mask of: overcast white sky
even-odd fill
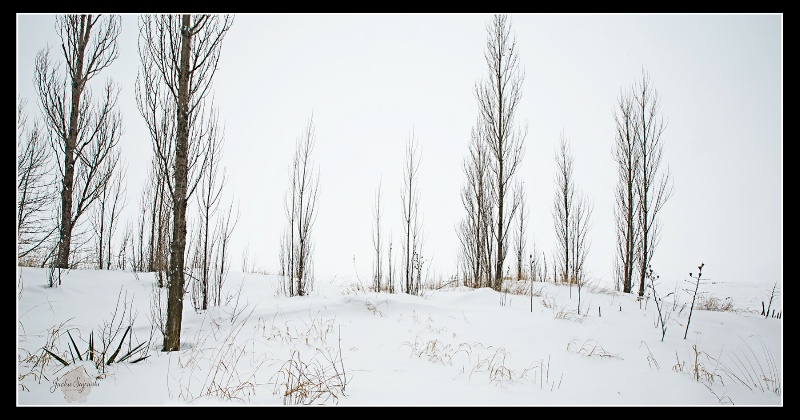
[[[592,277],[611,282],[614,251],[613,191],[616,181],[612,150],[615,130],[613,115],[619,93],[647,71],[661,98],[661,115],[669,122],[664,133],[664,166],[671,170],[675,192],[660,214],[664,230],[652,266],[663,278],[683,279],[703,261],[704,275],[716,281],[782,283],[783,16],[779,14],[719,15],[511,14],[511,19],[526,77],[516,123],[528,126],[524,164],[517,176],[525,182],[530,212],[529,241],[550,257],[555,244],[552,214],[556,148],[561,131],[568,137],[575,159],[575,182],[595,204],[587,267]],[[464,179],[461,167],[478,110],[472,87],[487,74],[484,52],[490,14],[239,14],[224,41],[213,93],[225,134],[224,164],[229,175],[226,194],[239,202],[241,217],[232,239],[235,269],[246,245],[261,267],[276,272],[280,237],[285,225],[283,199],[293,147],[313,112],[317,137],[314,157],[321,171],[319,213],[314,232],[316,272],[321,275],[354,275],[354,259],[361,279],[368,278],[372,265],[371,212],[376,187],[383,185],[384,231],[400,236],[400,193],[405,143],[413,131],[421,149],[420,210],[426,235],[425,252],[435,275],[449,276],[455,272],[458,242],[454,228],[464,214],[458,193]],[[129,211],[133,215],[149,165],[151,143],[135,105],[134,86],[139,63],[137,51],[138,15],[123,15],[119,58],[95,82],[110,76],[121,88],[119,103],[126,128],[121,143],[127,169]],[[32,83],[35,53],[46,46],[59,46],[53,15],[17,15],[17,95],[29,101],[28,111],[34,113],[38,104]]]

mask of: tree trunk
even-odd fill
[[[178,96],[177,137],[175,152],[175,186],[173,203],[174,209],[173,213],[174,223],[170,260],[167,320],[163,351],[176,351],[180,349],[180,336],[183,306],[184,284],[184,256],[186,241],[187,167],[189,100],[189,71],[191,47],[191,20],[189,15],[182,15],[181,40],[181,49]]]
[[[77,49],[76,68],[72,75],[71,94],[71,104],[68,135],[65,144],[64,169],[63,185],[61,195],[61,224],[59,246],[56,264],[56,268],[69,268],[69,261],[72,231],[72,200],[74,179],[75,153],[78,131],[78,121],[81,97],[85,86],[85,80],[83,72],[84,56],[89,34],[83,32],[83,25],[81,25],[81,37]],[[85,23],[86,16],[82,16],[82,23]]]

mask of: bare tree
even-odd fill
[[[111,269],[113,250],[113,238],[118,226],[121,213],[126,203],[126,187],[123,183],[125,176],[126,168],[122,167],[115,171],[111,178],[102,188],[97,200],[92,220],[94,231],[97,260],[97,268],[101,270],[106,269]],[[113,170],[106,164],[104,171]]]
[[[381,187],[380,182],[376,192],[373,210],[374,223],[373,226],[373,246],[375,253],[375,258],[373,272],[373,287],[376,292],[380,292],[384,273],[383,272],[383,243],[381,235],[381,218],[382,214],[381,195]]]
[[[525,207],[526,203],[526,199],[524,187],[524,183],[520,182],[515,189],[515,201],[519,203],[519,210],[516,218],[517,222],[514,239],[514,251],[516,266],[516,280],[523,280],[525,277],[525,259],[524,257],[526,245],[527,225],[527,221],[528,213]]]
[[[409,294],[421,294],[420,272],[422,268],[419,264],[421,256],[421,223],[419,219],[419,204],[420,198],[417,183],[420,160],[417,142],[413,130],[406,144],[406,153],[403,171],[403,186],[401,190],[402,217],[403,221],[402,265],[402,276],[403,292]]]
[[[200,215],[200,227],[198,231],[199,242],[197,250],[199,254],[198,260],[200,268],[198,289],[200,294],[200,310],[208,310],[209,300],[209,284],[211,273],[212,248],[214,244],[210,243],[213,239],[210,225],[217,212],[220,202],[221,194],[226,183],[227,178],[223,168],[220,176],[220,162],[222,155],[222,148],[225,139],[217,132],[217,114],[213,108],[207,135],[208,142],[205,152],[206,170],[200,175],[199,192],[197,198]]]
[[[578,288],[578,310],[580,314],[580,295],[585,275],[585,261],[589,250],[588,233],[591,223],[591,215],[593,207],[586,197],[577,190],[574,179],[574,158],[567,139],[562,130],[559,146],[556,155],[557,166],[556,181],[556,191],[553,212],[557,243],[556,251],[557,259],[556,278],[560,281],[569,283],[571,296],[572,284],[576,284]]]
[[[53,183],[49,176],[52,166],[46,140],[42,135],[38,120],[34,120],[32,128],[27,125],[26,101],[19,98],[17,117],[17,260],[19,265],[35,265],[46,260],[46,256],[42,255],[58,226],[51,222],[50,211],[56,197]]]
[[[485,140],[492,158],[490,168],[494,180],[493,185],[496,190],[495,229],[494,234],[496,253],[493,288],[500,290],[510,228],[518,203],[509,203],[506,196],[513,184],[514,176],[521,162],[524,151],[524,141],[527,130],[523,131],[516,128],[514,120],[517,108],[522,96],[522,85],[525,75],[519,64],[518,48],[506,15],[494,15],[491,24],[487,26],[488,37],[486,47],[485,57],[489,72],[489,79],[475,85],[475,94],[479,104],[479,130],[481,138]]]
[[[571,282],[575,280],[570,277],[573,272],[571,253],[573,252],[574,243],[571,237],[572,232],[576,195],[573,176],[574,168],[574,160],[567,139],[562,131],[558,150],[556,154],[557,170],[555,180],[556,187],[553,213],[557,244],[556,251],[558,257],[555,261],[557,265],[555,276],[561,282]]]
[[[148,127],[162,173],[171,174],[165,178],[173,210],[172,236],[169,259],[167,315],[163,351],[175,351],[180,349],[180,335],[185,284],[185,258],[187,229],[186,216],[187,203],[200,180],[189,175],[193,167],[201,171],[205,166],[205,160],[197,167],[191,157],[208,156],[204,153],[195,151],[207,142],[208,131],[213,123],[213,117],[205,121],[204,101],[209,92],[219,61],[222,41],[233,23],[233,17],[226,15],[158,15],[145,15],[140,17],[139,34],[139,53],[142,66],[137,81],[137,105]]]
[[[660,114],[660,103],[658,93],[650,82],[648,74],[643,70],[642,78],[635,87],[635,97],[638,127],[636,131],[636,145],[641,167],[640,177],[637,186],[637,192],[639,199],[639,227],[641,234],[640,278],[639,297],[643,296],[647,271],[652,259],[660,234],[660,224],[658,216],[666,201],[674,194],[668,168],[661,173],[661,165],[663,145],[661,136],[667,126]]]
[[[486,141],[481,137],[481,131],[475,126],[472,130],[468,156],[464,161],[462,168],[466,177],[466,182],[461,191],[461,200],[466,213],[457,230],[457,234],[461,244],[460,258],[462,263],[466,286],[473,287],[488,287],[492,284],[494,265],[493,244],[492,240],[495,229],[493,211],[496,201],[495,197],[494,179],[489,174],[491,159]]]
[[[98,196],[113,171],[116,157],[113,152],[122,132],[120,113],[116,109],[118,91],[109,79],[98,103],[93,107],[88,82],[114,61],[118,55],[117,38],[120,32],[120,16],[66,15],[56,17],[56,27],[61,40],[61,51],[66,61],[67,76],[63,78],[58,74],[58,64],[50,62],[49,48],[38,51],[36,59],[34,82],[37,89],[41,108],[52,147],[61,158],[59,169],[61,184],[61,202],[58,251],[54,265],[59,268],[69,268],[71,244],[74,226]],[[104,163],[113,170],[100,171]]]
[[[390,231],[388,242],[388,247],[387,252],[388,256],[387,290],[390,293],[395,293],[395,275],[394,277],[395,270],[394,266],[392,262],[393,248],[392,236]]]
[[[639,154],[636,142],[638,126],[635,111],[633,94],[632,90],[620,94],[616,111],[614,115],[616,126],[616,132],[614,148],[612,153],[617,166],[618,181],[615,193],[615,201],[614,214],[616,225],[617,244],[615,266],[615,274],[617,282],[622,284],[622,291],[629,294],[632,290],[632,281],[640,253],[640,231],[638,227],[638,195],[637,187],[640,176]]]
[[[593,206],[584,195],[578,192],[576,198],[574,211],[572,217],[570,228],[572,232],[570,235],[572,242],[572,246],[573,250],[571,254],[573,259],[571,264],[572,270],[572,277],[577,286],[578,296],[578,314],[580,314],[581,294],[581,290],[585,280],[585,262],[590,246],[588,239],[588,233],[591,226],[591,217],[593,210]]]
[[[230,261],[229,246],[233,231],[238,223],[239,217],[238,209],[235,217],[232,221],[233,205],[231,202],[224,217],[218,218],[215,240],[215,257],[211,269],[211,283],[210,298],[213,304],[219,306],[221,303],[222,289],[230,269]]]
[[[129,220],[126,224],[120,244],[119,250],[117,256],[117,262],[116,267],[120,270],[127,270],[128,267],[132,265],[131,257],[135,251],[134,225]]]
[[[319,193],[319,171],[315,169],[312,160],[312,154],[315,141],[315,131],[312,115],[301,137],[297,138],[296,149],[290,169],[290,190],[286,193],[285,202],[287,217],[289,223],[288,230],[284,235],[282,249],[282,253],[287,264],[285,271],[289,278],[289,296],[305,296],[313,287],[313,244],[311,234],[317,213]]]
[[[171,196],[167,188],[167,176],[160,164],[158,156],[154,155],[151,161],[151,166],[140,197],[139,206],[140,210],[132,246],[133,254],[131,258],[133,270],[153,272],[157,273],[157,287],[165,287],[167,282],[166,275],[169,264],[169,243],[172,231],[172,211]]]

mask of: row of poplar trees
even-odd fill
[[[469,152],[462,165],[466,180],[460,192],[466,215],[456,229],[460,243],[459,270],[466,286],[489,287],[499,291],[508,275],[504,270],[504,263],[509,253],[509,244],[512,240],[517,280],[525,277],[525,233],[527,216],[524,185],[515,175],[522,161],[527,130],[517,127],[515,119],[525,76],[519,62],[519,50],[507,15],[493,15],[487,30],[485,57],[489,77],[476,83],[474,94],[478,102],[479,115],[471,133]],[[638,296],[644,295],[646,272],[651,263],[660,233],[659,213],[673,192],[668,169],[662,172],[662,134],[666,126],[661,116],[659,97],[644,69],[641,79],[621,92],[615,113],[616,133],[612,154],[618,169],[614,211],[617,241],[614,274],[617,286],[627,293],[632,293],[634,284],[638,284]],[[588,198],[577,189],[574,180],[574,158],[567,139],[562,131],[556,155],[555,197],[552,211],[556,238],[553,280],[581,286],[586,276],[585,262],[589,249],[588,235],[593,207]],[[530,279],[544,280],[549,277],[545,261],[533,252],[529,255]]]
[[[122,134],[122,117],[117,108],[118,87],[109,79],[98,97],[93,97],[89,82],[117,59],[121,17],[114,15],[74,15],[56,16],[56,29],[62,41],[59,49],[66,63],[62,64],[52,60],[49,47],[37,53],[34,80],[44,121],[28,125],[22,99],[18,104],[17,220],[18,264],[47,266],[60,270],[80,265],[70,253],[78,248],[73,241],[87,214],[96,213],[90,222],[95,232],[99,268],[108,269],[114,256],[120,268],[159,272],[159,285],[168,288],[166,319],[162,329],[164,351],[178,351],[187,273],[192,276],[193,299],[196,309],[205,309],[211,304],[219,304],[222,278],[227,269],[225,253],[235,222],[231,220],[233,205],[218,220],[213,239],[210,234],[213,215],[220,210],[220,197],[226,176],[218,177],[223,139],[218,127],[217,111],[208,99],[221,51],[222,41],[234,22],[229,15],[143,15],[139,17],[139,55],[141,64],[136,83],[136,103],[149,132],[154,152],[149,187],[142,196],[138,245],[133,229],[126,230],[120,255],[111,255],[111,235],[124,203],[124,165],[120,164],[119,140]],[[191,197],[198,197],[198,238],[191,239],[194,249],[187,264],[187,208]],[[55,228],[47,224],[50,211],[58,215]],[[55,177],[51,172],[53,159],[58,166]],[[145,230],[150,230],[149,241],[145,239]],[[59,205],[51,205],[59,195]],[[211,242],[218,245],[213,254]]]

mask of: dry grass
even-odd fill
[[[687,369],[686,361],[681,361],[676,352],[676,363],[672,369],[677,372],[688,372],[693,380],[697,382],[701,382],[708,385],[711,385],[717,381],[722,382],[722,377],[713,370],[708,370],[703,362],[704,358],[706,361],[711,360],[707,353],[697,350],[697,345],[692,346],[693,353],[691,356],[691,363]]]
[[[406,341],[401,345],[409,347],[411,354],[420,358],[424,356],[429,361],[433,363],[440,363],[444,365],[452,365],[452,361],[455,351],[450,344],[446,344],[437,339],[425,341],[418,336],[416,336],[413,343]]]
[[[714,296],[699,295],[695,304],[695,308],[702,310],[712,311],[716,311],[737,312],[734,303],[730,297],[726,297],[725,299],[720,299]]]
[[[462,373],[466,365],[470,366],[469,377],[470,381],[475,373],[486,374],[490,383],[499,386],[507,386],[519,382],[530,380],[534,382],[539,382],[542,388],[545,383],[549,383],[549,357],[546,364],[542,361],[533,363],[528,367],[520,370],[510,367],[511,355],[504,347],[483,346],[480,342],[452,344],[444,342],[438,339],[426,340],[416,336],[413,342],[404,342],[402,346],[407,346],[410,350],[412,356],[425,359],[433,363],[439,363],[445,366],[452,366],[459,356],[466,357],[465,364],[462,368]],[[556,387],[553,382],[551,388]]]
[[[20,388],[24,389],[28,388],[22,382],[29,377],[38,383],[41,383],[41,379],[50,380],[47,375],[55,374],[65,367],[64,362],[58,361],[59,358],[63,361],[69,359],[68,351],[59,351],[57,344],[61,339],[65,332],[69,330],[68,323],[72,320],[69,319],[48,329],[45,334],[45,344],[36,351],[32,353],[24,348],[18,348],[18,363],[20,373],[27,368],[26,372],[18,374],[18,380]],[[50,364],[56,366],[56,370],[52,372],[49,371]]]
[[[575,321],[580,323],[584,321],[588,315],[587,313],[580,314],[575,310],[566,309],[563,305],[559,307],[553,302],[552,307],[554,314],[554,319],[562,319],[571,321]]]
[[[660,370],[660,367],[658,363],[646,343],[647,342],[641,341],[640,345],[640,349],[642,344],[646,347],[648,354],[647,359],[648,363],[651,368],[655,366],[657,370]]]
[[[219,331],[223,324],[217,324],[208,329],[200,329],[191,347],[179,355],[178,366],[181,370],[189,370],[188,374],[181,376],[189,379],[184,383],[179,382],[178,397],[190,403],[203,399],[213,399],[219,401],[232,401],[245,402],[254,394],[257,387],[256,376],[265,360],[247,360],[247,344],[250,340],[240,340],[239,336],[252,313],[253,309],[234,325],[221,340],[213,339],[214,345],[206,346],[208,340],[214,332],[215,328]],[[192,379],[201,377],[205,378],[199,387],[192,384]],[[241,365],[245,365],[245,369],[240,370]]]
[[[261,335],[268,340],[273,340],[280,341],[284,343],[303,343],[309,347],[321,346],[325,343],[328,335],[334,331],[335,322],[335,318],[323,319],[320,315],[318,310],[316,316],[310,315],[310,322],[302,321],[302,326],[298,328],[298,323],[293,320],[288,320],[280,327],[276,327],[274,317],[270,326],[267,325],[267,321],[262,318],[257,319],[256,330],[261,332]]]
[[[589,357],[597,356],[602,359],[609,358],[614,358],[622,360],[622,357],[617,354],[611,353],[607,351],[601,346],[597,344],[596,340],[590,339],[586,340],[579,345],[576,339],[573,339],[567,344],[566,349],[584,356]]]
[[[385,316],[377,307],[377,305],[368,300],[364,303],[369,311],[370,310],[373,314],[378,315],[382,316],[380,317],[385,317]]]
[[[335,318],[325,319],[318,312],[314,315],[309,314],[310,321],[287,320],[280,326],[276,326],[274,317],[270,325],[262,318],[258,319],[255,331],[268,340],[272,340],[293,346],[300,344],[311,350],[313,354],[309,359],[301,357],[301,350],[296,347],[292,349],[289,357],[272,376],[268,382],[273,385],[273,394],[282,396],[284,405],[301,405],[335,403],[344,396],[348,379],[342,359],[341,348],[341,337],[339,337],[339,347],[337,351],[326,345],[329,335],[335,330]]]
[[[301,359],[299,350],[294,350],[290,357],[274,375],[274,394],[282,396],[284,405],[300,405],[323,404],[332,400],[336,405],[340,397],[344,397],[347,381],[344,369],[337,366],[337,362],[341,362],[340,354],[333,356],[329,354],[318,353],[307,362]],[[318,356],[323,355],[324,360],[320,361]]]
[[[757,353],[745,340],[740,337],[746,349],[745,351],[733,351],[717,358],[708,357],[718,368],[720,372],[734,383],[738,383],[753,391],[767,392],[782,395],[782,383],[780,370],[771,353],[760,337],[756,337],[761,347],[761,354]]]
[[[348,286],[342,289],[338,294],[345,295],[356,295],[368,292],[368,290],[359,282],[351,282]]]
[[[314,355],[307,361],[302,359],[299,350],[294,349],[290,357],[272,377],[274,388],[273,393],[282,395],[284,405],[297,405],[324,404],[332,400],[334,404],[338,403],[340,397],[346,397],[345,392],[348,379],[342,358],[341,349],[341,336],[339,336],[338,349],[335,353],[330,346],[326,348],[314,347]]]

